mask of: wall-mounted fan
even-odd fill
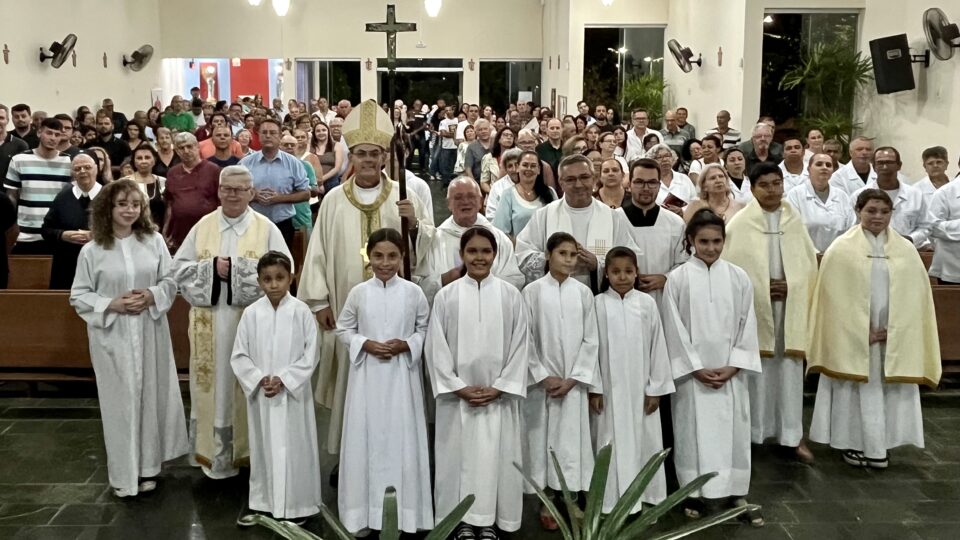
[[[957,24],[950,23],[943,11],[938,8],[930,8],[925,11],[923,17],[923,24],[928,46],[934,55],[941,60],[949,60],[953,56],[955,48],[960,48],[960,29]]]
[[[683,72],[687,73],[691,72],[694,64],[702,67],[702,55],[697,55],[697,59],[693,61],[693,52],[688,48],[682,47],[677,40],[673,39],[668,41],[668,47],[676,62]]]
[[[41,46],[39,58],[41,63],[50,59],[52,68],[60,68],[73,50],[77,41],[77,36],[74,34],[68,34],[62,42],[53,42],[49,48],[49,52]]]
[[[133,71],[139,71],[148,64],[154,54],[154,50],[152,46],[148,44],[145,44],[133,52],[129,57],[124,54],[123,61],[123,66],[127,67]]]

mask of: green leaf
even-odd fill
[[[642,512],[636,520],[623,530],[622,534],[622,538],[641,538],[640,533],[650,527],[660,518],[685,499],[692,493],[700,489],[704,484],[717,475],[715,471],[697,478],[670,495],[663,501],[657,505]]]
[[[561,486],[563,500],[570,518],[572,531],[574,540],[581,540],[581,534],[583,526],[583,513],[579,507],[577,501],[573,496],[568,487],[555,452],[551,449],[550,453],[553,464]]]
[[[385,490],[382,507],[382,528],[380,534],[381,540],[399,540],[398,507],[396,490],[393,486],[389,486]]]
[[[288,540],[322,540],[321,538],[291,522],[285,521],[279,521],[267,516],[259,514],[253,514],[242,519],[246,522],[262,526],[270,530]],[[353,540],[351,536],[349,540]]]
[[[586,511],[583,524],[584,528],[583,540],[593,540],[600,537],[600,518],[613,448],[612,445],[607,445],[598,452],[596,458],[587,499]]]
[[[475,496],[471,494],[466,497],[445,517],[428,533],[424,540],[444,540],[451,535],[454,530],[475,502]]]
[[[686,537],[694,534],[736,517],[745,512],[760,509],[755,505],[749,505],[745,506],[733,508],[717,514],[702,518],[680,528],[657,536],[649,540],[674,540]],[[627,535],[622,538],[632,538]]]
[[[671,451],[668,447],[651,457],[626,490],[608,516],[604,526],[603,540],[617,540],[622,537],[620,532],[635,506]]]
[[[525,472],[520,464],[514,462],[514,467],[518,469],[524,478],[535,490],[538,497],[556,521],[560,532],[565,540],[574,540],[571,528],[566,521],[560,514],[558,510],[551,500],[540,486]]]
[[[334,515],[326,505],[321,505],[321,515],[340,540],[355,540],[353,536],[349,533],[340,521],[337,516]]]

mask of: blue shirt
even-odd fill
[[[241,159],[240,164],[248,168],[253,176],[253,187],[257,190],[270,189],[279,194],[285,194],[309,190],[309,184],[306,170],[301,160],[280,150],[273,160],[268,160],[260,150]],[[294,203],[285,203],[266,206],[253,202],[250,206],[256,211],[267,217],[275,224],[291,218],[296,214]]]

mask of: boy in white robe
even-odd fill
[[[430,378],[436,400],[435,515],[446,516],[466,496],[473,494],[476,498],[455,536],[464,538],[468,528],[473,537],[497,537],[493,524],[505,531],[517,531],[521,526],[523,477],[513,464],[521,462],[520,401],[526,393],[528,331],[525,305],[518,289],[489,273],[496,254],[496,237],[484,227],[473,227],[461,236],[461,257],[465,265],[466,275],[442,288],[435,298],[425,349]],[[479,536],[471,530],[479,526]]]
[[[684,485],[706,473],[718,473],[685,503],[685,514],[696,518],[706,510],[699,498],[720,499],[731,497],[736,506],[747,504],[743,497],[748,493],[751,473],[751,430],[750,401],[745,370],[760,374],[761,368],[751,281],[745,271],[719,258],[725,236],[723,219],[707,208],[694,214],[686,230],[687,245],[696,249],[696,254],[686,263],[670,273],[665,291],[663,325],[677,390],[672,398],[675,450],[674,460],[680,485]],[[756,511],[745,514],[752,525],[761,526],[764,519]]]
[[[605,276],[595,302],[599,339],[599,354],[604,396],[591,396],[591,407],[597,414],[597,448],[614,445],[602,508],[603,513],[609,513],[651,457],[663,449],[661,420],[659,408],[661,397],[676,391],[659,312],[655,299],[637,289],[642,287],[636,255],[628,249],[617,246],[606,255]],[[662,468],[656,474],[632,512],[640,511],[643,502],[657,505],[666,498],[668,485]]]
[[[241,318],[231,360],[231,365],[246,396],[251,457],[250,489],[248,506],[250,510],[270,513],[276,519],[295,520],[300,523],[307,517],[318,513],[321,505],[320,470],[315,416],[310,378],[316,366],[317,326],[309,307],[288,293],[292,279],[290,259],[284,254],[270,250],[258,263],[258,281],[266,294],[245,310]],[[237,525],[246,526],[252,523],[241,517]]]
[[[555,452],[567,486],[571,492],[588,491],[594,465],[588,398],[590,394],[602,394],[598,361],[598,340],[592,293],[590,288],[571,277],[577,263],[579,245],[572,235],[558,231],[547,240],[547,274],[523,289],[523,297],[527,305],[531,340],[530,361],[531,386],[524,404],[524,432],[528,447],[525,457],[525,469],[539,485],[555,491],[563,489],[549,453]],[[546,530],[556,530],[558,525],[546,509],[541,507],[540,520]]]
[[[403,244],[400,233],[393,229],[379,229],[369,237],[367,251],[374,277],[351,290],[337,320],[337,335],[349,352],[350,370],[345,407],[338,485],[339,518],[347,530],[362,535],[370,530],[382,530],[383,494],[387,487],[393,486],[397,493],[399,528],[408,533],[432,528],[434,523],[431,492],[427,429],[425,417],[421,359],[429,315],[429,308],[425,295],[418,286],[398,276],[402,257]]]

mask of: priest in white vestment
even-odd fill
[[[92,241],[81,248],[69,302],[86,323],[91,358],[97,385],[107,457],[107,478],[116,497],[130,497],[156,488],[155,476],[160,474],[162,463],[186,454],[188,450],[186,426],[167,317],[176,297],[176,285],[172,278],[171,259],[164,240],[145,216],[147,202],[136,184],[128,180],[108,184],[91,204]],[[97,227],[105,224],[109,229],[103,231]],[[129,202],[140,202],[137,208]]]
[[[337,320],[336,334],[348,349],[350,374],[346,396],[337,499],[340,520],[348,530],[360,536],[361,531],[382,530],[383,495],[388,486],[396,488],[399,529],[410,534],[434,527],[429,454],[421,359],[429,317],[429,306],[423,292],[415,285],[397,274],[400,264],[398,259],[389,259],[390,251],[380,251],[384,246],[398,256],[401,248],[396,231],[388,230],[395,235],[392,240],[376,233],[367,246],[375,276],[351,290]],[[399,340],[405,343],[405,352],[391,355]],[[378,349],[387,346],[391,349],[385,355]]]
[[[468,177],[459,177],[450,183],[447,190],[447,206],[452,215],[438,226],[422,226],[417,236],[417,250],[418,260],[413,279],[423,290],[430,303],[441,288],[460,277],[463,265],[460,256],[460,238],[464,231],[474,226],[482,226],[493,232],[497,239],[497,253],[491,273],[520,289],[526,281],[517,264],[512,241],[507,235],[495,227],[479,212],[482,196],[476,181]]]
[[[248,207],[254,195],[251,176],[248,168],[237,165],[221,170],[219,196],[222,207],[202,218],[190,231],[175,256],[176,280],[183,296],[191,305],[188,331],[190,340],[190,385],[191,407],[190,430],[193,462],[200,465],[207,476],[218,480],[238,475],[240,465],[248,464],[249,450],[245,399],[230,364],[237,327],[244,309],[264,294],[258,285],[256,268],[259,258],[268,251],[275,250],[290,256],[289,250],[278,228],[267,218]]]
[[[592,162],[584,156],[575,154],[562,159],[558,167],[558,181],[563,190],[564,197],[537,210],[517,237],[516,250],[520,269],[526,277],[527,283],[532,283],[545,274],[545,256],[547,240],[554,233],[560,231],[573,235],[580,245],[580,253],[578,265],[572,277],[597,291],[603,271],[603,261],[607,251],[616,246],[624,246],[633,250],[642,259],[642,253],[633,240],[630,224],[624,216],[592,197],[594,179]]]
[[[289,294],[288,286],[283,290],[268,287],[267,294],[243,311],[230,363],[245,394],[248,408],[251,466],[248,507],[252,510],[270,513],[275,519],[298,520],[317,514],[323,502],[321,498],[321,475],[311,377],[315,368],[318,332],[316,320],[307,306]],[[277,394],[270,396],[262,385],[263,377],[279,378],[283,385]]]
[[[674,459],[680,486],[710,472],[719,473],[692,496],[713,499],[745,496],[749,491],[751,472],[751,441],[750,394],[747,387],[747,377],[761,371],[753,293],[749,276],[740,268],[719,258],[723,240],[718,247],[709,236],[704,244],[708,249],[699,249],[689,261],[669,274],[663,300],[663,325],[677,390],[672,397],[674,435],[676,441]],[[692,230],[691,244],[698,235],[721,235],[723,219],[713,216],[715,224]],[[717,372],[734,367],[736,372],[717,387]]]
[[[513,463],[522,463],[520,405],[526,394],[528,363],[528,336],[526,308],[520,293],[515,287],[489,273],[495,251],[495,237],[485,228],[475,227],[464,234],[468,250],[473,249],[469,243],[482,236],[487,240],[482,247],[489,253],[469,252],[464,261],[467,275],[443,288],[436,296],[426,339],[425,353],[436,403],[435,476],[435,513],[438,518],[448,515],[461,500],[472,493],[476,499],[463,521],[466,526],[481,527],[481,535],[494,525],[507,532],[519,530],[522,521],[523,479]]]
[[[783,203],[783,180],[780,168],[770,163],[760,163],[753,168],[754,176],[751,187],[754,199],[729,222],[723,258],[742,268],[750,277],[754,292],[760,350],[763,357],[763,372],[749,379],[753,444],[761,444],[768,439],[773,439],[780,445],[795,449],[797,459],[807,463],[812,462],[813,456],[803,440],[803,368],[808,332],[807,320],[817,273],[817,252],[798,212],[788,203]]]
[[[432,217],[425,215],[417,197],[400,200],[398,183],[386,177],[382,170],[393,133],[393,127],[387,114],[371,99],[354,108],[343,124],[343,136],[350,148],[350,159],[354,175],[328,193],[322,201],[306,254],[299,284],[298,297],[309,305],[319,320],[321,331],[319,366],[316,376],[316,401],[332,411],[326,443],[328,453],[339,454],[342,430],[343,410],[349,373],[347,350],[333,332],[336,320],[351,288],[373,276],[364,253],[369,234],[381,228],[401,229],[401,216],[406,217],[414,239],[420,223],[432,225]]]
[[[889,466],[888,450],[904,445],[924,447],[924,439],[919,384],[936,389],[942,372],[936,316],[930,284],[923,264],[912,245],[889,227],[892,205],[891,198],[880,190],[867,190],[857,206],[860,223],[836,240],[824,255],[811,311],[809,357],[810,371],[821,373],[810,431],[811,439],[841,450],[844,461],[852,466],[883,469]],[[843,323],[838,325],[837,314],[843,312]]]
[[[632,237],[643,256],[639,258],[640,290],[652,296],[660,307],[662,292],[667,280],[666,275],[689,258],[683,248],[683,237],[685,226],[683,219],[674,213],[663,209],[656,203],[660,186],[660,169],[656,161],[644,158],[633,162],[630,172],[630,196],[618,210],[630,221]]]

